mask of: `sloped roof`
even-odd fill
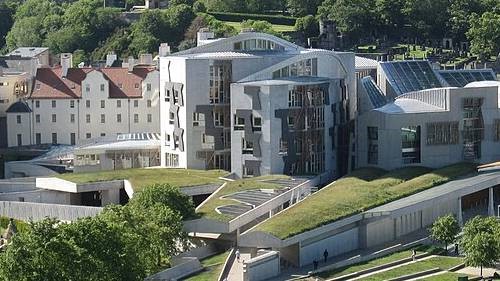
[[[14,103],[5,111],[8,113],[28,113],[32,112],[32,111],[27,103],[23,101],[18,101]]]
[[[100,71],[109,82],[109,98],[137,98],[142,96],[142,90],[141,83],[148,74],[154,70],[153,68],[137,67],[130,73],[127,68],[104,68],[100,69],[88,68],[70,68],[66,77],[62,78],[62,67],[54,68],[38,68],[34,88],[31,98],[40,99],[80,98],[82,93],[81,86],[82,82],[90,71]],[[140,85],[136,88],[136,84]]]
[[[81,97],[81,83],[85,78],[87,73],[93,70],[90,68],[69,68],[66,78],[62,78],[62,70],[61,66],[56,68],[38,68],[34,85],[34,87],[31,98],[42,99],[47,98],[47,99],[76,98]]]

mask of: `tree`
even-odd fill
[[[314,37],[318,36],[319,34],[319,23],[317,19],[313,16],[309,15],[304,17],[296,19],[295,28],[295,30],[304,34],[305,38]]]
[[[461,246],[465,255],[465,263],[469,266],[481,267],[481,277],[483,267],[493,266],[495,262],[500,259],[500,236],[497,234],[500,233],[500,223],[495,217],[480,217],[478,216],[467,222],[463,229],[463,235],[461,239]]]
[[[349,35],[352,39],[366,37],[374,34],[378,26],[378,17],[376,13],[375,5],[375,1],[357,0],[325,0],[319,10],[320,17],[324,19],[330,19],[335,21],[339,30],[344,33]]]
[[[467,33],[467,37],[468,37],[471,43],[471,52],[478,55],[481,60],[484,61],[488,59],[491,56],[499,54],[500,50],[500,14],[492,12],[486,12],[480,17],[477,16],[472,18],[471,23],[471,27]]]
[[[455,236],[459,233],[460,229],[458,223],[453,215],[447,215],[437,219],[433,224],[430,230],[432,239],[441,243],[444,243],[445,247],[445,251],[447,251],[447,246],[455,241]]]
[[[159,204],[179,213],[184,220],[191,218],[195,215],[195,210],[191,198],[181,192],[178,187],[173,187],[168,184],[154,184],[149,186],[134,194],[133,198],[129,202],[130,207],[136,210],[147,210],[151,208],[156,208],[156,205]]]

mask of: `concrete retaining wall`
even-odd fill
[[[183,258],[184,262],[175,266],[148,277],[144,279],[147,281],[163,281],[178,280],[182,278],[193,274],[203,270],[203,268],[200,262],[197,258]]]
[[[280,275],[280,261],[279,252],[275,251],[265,251],[258,256],[249,260],[245,261],[243,267],[243,281],[259,281],[268,279]]]
[[[0,201],[0,216],[8,217],[26,221],[32,220],[37,221],[49,217],[65,221],[72,221],[84,217],[90,217],[99,214],[103,209],[103,208],[96,207],[76,206],[53,204],[32,203],[26,202],[18,202]]]

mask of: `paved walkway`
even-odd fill
[[[339,262],[360,257],[374,255],[383,251],[388,251],[392,248],[408,244],[424,239],[429,236],[427,230],[423,230],[403,237],[399,239],[381,246],[375,247],[368,249],[355,251],[328,259],[326,263],[320,262],[319,269],[323,267],[329,266]],[[313,271],[313,266],[309,265],[301,268],[292,267],[287,269],[282,270],[282,274],[275,278],[269,280],[273,281],[278,281],[293,280],[299,278],[304,278],[308,276],[308,272]],[[313,277],[309,280],[315,280]]]
[[[251,257],[250,253],[242,252],[240,252],[240,260],[239,262],[235,259],[233,264],[232,265],[228,275],[228,280],[231,281],[236,281],[243,280],[243,264],[245,260],[249,260]]]

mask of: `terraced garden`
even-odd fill
[[[228,222],[236,216],[220,213],[216,211],[216,208],[222,206],[232,204],[239,204],[238,201],[228,198],[220,198],[238,192],[260,189],[269,189],[271,190],[285,188],[282,186],[271,181],[276,180],[290,179],[290,177],[281,175],[271,175],[239,180],[227,183],[224,187],[216,192],[213,196],[203,203],[197,211],[197,214],[206,218],[227,222]]]
[[[387,172],[380,169],[367,168],[358,170],[334,182],[302,201],[258,225],[255,230],[269,233],[281,239],[285,239],[304,232],[335,221],[419,192],[444,183],[464,175],[474,173],[476,165],[471,163],[458,163],[444,168],[433,170],[422,167],[407,167]]]
[[[218,178],[227,175],[228,172],[221,170],[211,170],[207,171],[201,170],[177,169],[156,168],[152,169],[129,169],[109,171],[82,173],[76,173],[62,174],[57,176],[58,178],[76,183],[87,183],[126,179],[130,181],[135,191],[137,191],[148,185],[160,183],[167,183],[173,186],[183,187],[218,183],[222,184],[224,182]]]

